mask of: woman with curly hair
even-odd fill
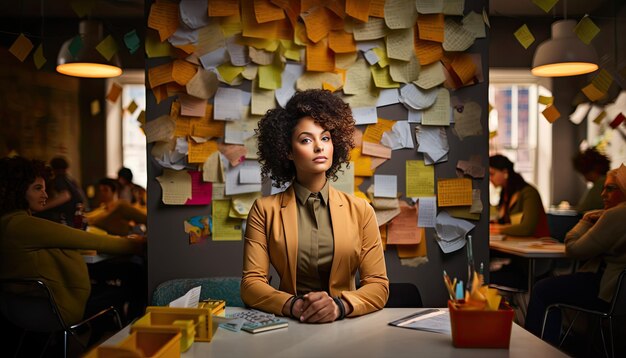
[[[259,154],[263,176],[271,178],[277,187],[292,183],[284,192],[257,200],[249,213],[245,235],[243,273],[241,288],[242,299],[249,306],[283,316],[290,316],[307,323],[320,323],[331,322],[349,316],[358,316],[383,308],[388,298],[388,281],[379,230],[374,211],[366,201],[339,191],[329,185],[329,179],[336,180],[339,167],[349,160],[349,152],[354,146],[352,138],[355,128],[350,106],[328,91],[308,90],[295,94],[284,108],[271,109],[260,121],[257,129]],[[281,277],[279,289],[272,288],[268,280],[271,263]],[[354,279],[358,269],[360,279],[358,290]]]

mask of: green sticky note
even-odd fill
[[[584,16],[578,23],[574,29],[574,31],[581,41],[589,46],[590,43],[600,31],[599,27],[587,16]]]
[[[533,0],[533,3],[546,12],[546,13],[550,11],[559,0]]]
[[[258,72],[259,80],[259,87],[263,89],[276,89],[281,88],[281,67],[274,65],[267,65],[263,66],[259,66]]]
[[[78,52],[83,48],[83,43],[82,39],[80,35],[76,35],[72,40],[68,48],[70,53],[74,58],[77,57]]]
[[[140,46],[140,40],[136,32],[136,30],[132,30],[124,35],[124,42],[126,46],[131,54],[134,54],[136,51]]]
[[[38,70],[41,69],[46,62],[47,61],[43,53],[43,44],[40,44],[36,50],[33,56],[33,60],[35,65]]]
[[[78,16],[80,18],[85,17],[88,15],[90,15],[95,4],[95,0],[74,0],[70,2],[70,5],[73,10]]]
[[[96,50],[108,61],[110,61],[113,56],[118,50],[117,45],[115,41],[111,35],[108,35],[105,39],[100,42],[96,47]]]
[[[514,35],[520,44],[526,49],[536,40],[525,23],[524,25],[514,32]]]

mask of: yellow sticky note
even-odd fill
[[[43,44],[40,44],[34,53],[33,58],[34,63],[37,69],[41,69],[46,62],[47,61],[43,54]]]
[[[94,116],[98,115],[100,112],[101,111],[100,106],[100,102],[97,100],[93,100],[90,105],[91,115]]]
[[[212,200],[212,221],[213,227],[212,240],[217,241],[238,241],[242,240],[242,219],[230,218],[228,215],[230,211],[230,200]]]
[[[136,110],[138,107],[137,103],[133,101],[130,101],[132,102],[128,105],[127,109],[130,114],[133,114]]]
[[[173,54],[172,47],[168,41],[161,42],[159,38],[154,35],[156,34],[152,31],[147,31],[146,36],[145,44],[144,44],[147,57],[149,58],[160,57],[169,57]]]
[[[543,10],[546,13],[550,11],[559,0],[533,0],[533,3]]]
[[[108,61],[112,60],[111,59],[115,54],[118,50],[117,45],[115,41],[111,35],[108,35],[105,39],[100,42],[96,47],[96,50]]]
[[[22,63],[34,47],[32,43],[24,34],[20,34],[8,50]]]
[[[538,103],[545,105],[551,105],[553,102],[553,97],[549,96],[541,96],[541,94],[538,98]]]
[[[160,184],[162,189],[162,203],[169,205],[184,205],[192,196],[192,185],[191,178],[187,171],[182,170],[180,171],[165,168],[162,175],[156,178]]]
[[[231,16],[223,17],[220,20],[220,27],[223,33],[224,37],[230,37],[236,34],[240,34],[243,30],[240,16],[238,9],[236,14]]]
[[[376,87],[381,88],[399,88],[400,84],[393,81],[389,73],[389,67],[381,68],[375,65],[369,67],[370,68],[374,82]]]
[[[282,68],[275,64],[264,66],[259,66],[258,70],[259,82],[259,87],[263,89],[277,89],[281,88],[281,78]]]
[[[612,76],[609,72],[604,69],[601,69],[594,79],[592,80],[592,84],[599,90],[603,92],[608,92],[611,85],[613,81],[613,77]]]
[[[203,163],[210,155],[218,150],[218,146],[216,141],[211,140],[201,143],[197,143],[192,139],[188,139],[188,163]]]
[[[542,113],[547,120],[551,123],[555,121],[560,117],[560,113],[556,107],[557,106],[551,105],[547,107],[546,108]]]
[[[606,116],[607,115],[605,111],[603,110],[597,117],[593,119],[593,122],[596,124],[600,124],[602,121]]]
[[[600,31],[600,29],[587,15],[579,21],[574,29],[574,31],[583,43],[589,45],[590,43]]]
[[[451,206],[472,206],[472,181],[468,178],[451,178],[449,179],[439,179],[437,183],[437,192],[438,206],[442,207]]]
[[[592,83],[591,83],[583,88],[582,87],[582,91],[585,95],[590,101],[596,101],[602,98],[607,94],[603,91],[599,89]]]
[[[536,40],[525,23],[524,25],[514,32],[515,37],[522,46],[526,49]]]
[[[434,196],[434,165],[425,166],[424,161],[418,160],[406,160],[406,196],[411,198],[427,196]]]
[[[74,0],[70,2],[70,5],[72,9],[76,14],[80,18],[87,17],[85,16],[90,15],[93,8],[95,4],[95,0]]]
[[[245,67],[246,66],[233,66],[229,61],[228,63],[224,63],[218,66],[217,69],[222,78],[227,82],[232,82],[240,73],[244,71]]]

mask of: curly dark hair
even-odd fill
[[[337,181],[337,172],[342,163],[349,161],[349,153],[354,146],[353,135],[355,128],[355,124],[350,106],[327,90],[306,90],[297,93],[290,99],[284,108],[277,108],[269,110],[259,122],[256,132],[258,136],[258,152],[262,175],[264,179],[268,177],[275,181],[274,186],[279,187],[293,180],[296,174],[295,164],[288,157],[292,150],[291,143],[294,128],[303,117],[311,116],[314,122],[330,132],[334,149],[331,167],[326,172],[326,177]]]
[[[14,157],[10,158],[7,157],[0,159],[0,216],[10,212],[18,210],[25,210],[29,208],[26,198],[26,193],[30,185],[39,177],[47,181],[49,174],[49,169],[47,169],[44,162],[36,160],[31,160],[21,157]]]
[[[589,148],[583,152],[578,153],[573,159],[573,165],[576,171],[583,175],[594,171],[599,174],[603,174],[607,173],[610,168],[610,159],[605,155],[600,152],[594,148]]]

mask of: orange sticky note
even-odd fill
[[[341,30],[337,31],[331,31],[328,36],[329,40],[329,47],[336,53],[350,53],[356,51],[356,43],[352,34]]]
[[[406,258],[423,257],[427,255],[427,249],[426,240],[421,240],[420,244],[410,245],[396,245],[397,254],[399,258]],[[416,231],[420,231],[419,235],[423,238],[425,237],[425,228],[417,228]]]
[[[472,181],[468,178],[451,178],[449,179],[438,179],[437,186],[437,192],[438,206],[442,207],[451,206],[472,206]]]
[[[417,228],[417,209],[416,205],[410,206],[401,200],[400,207],[400,214],[394,218],[388,223],[387,244],[406,245],[415,245],[420,243],[425,233],[425,228]]]
[[[247,37],[270,39],[274,39],[277,38],[277,30],[278,21],[272,21],[265,23],[257,23],[253,0],[241,0],[241,9],[242,23],[243,35]]]
[[[20,34],[8,50],[20,61],[23,62],[28,55],[34,47],[32,43],[24,34]]]
[[[176,31],[179,25],[179,7],[178,3],[160,2],[156,2],[151,5],[148,21],[148,27],[158,30],[161,42],[165,41],[168,38]]]
[[[327,39],[321,39],[318,43],[314,44],[308,44],[306,50],[306,61],[307,71],[330,72],[334,70],[335,61],[334,60],[334,54],[328,47],[327,43]]]
[[[440,60],[443,56],[443,49],[441,43],[432,41],[421,40],[417,40],[416,36],[416,41],[414,47],[416,56],[421,66],[433,63]]]
[[[314,7],[300,14],[305,24],[308,39],[315,43],[327,36],[330,30],[330,23],[328,11],[323,7]]]
[[[417,21],[419,33],[419,39],[424,40],[433,41],[441,43],[444,41],[444,14],[419,14]]]
[[[551,123],[552,123],[557,120],[560,116],[560,113],[554,104],[546,107],[542,113],[545,118]]]
[[[227,0],[208,0],[208,16],[213,17],[226,17],[235,15],[239,15],[239,1]]]
[[[384,10],[385,0],[370,0],[369,15],[373,17],[384,18]]]
[[[370,0],[346,0],[346,13],[352,17],[357,19],[363,22],[367,22],[368,21],[370,5]]]
[[[191,137],[188,141],[188,163],[202,163],[213,153],[218,151],[218,146],[216,141],[210,140],[203,143],[196,143]]]
[[[582,87],[582,91],[585,95],[591,101],[596,101],[602,98],[606,95],[606,92],[604,92],[598,88],[592,83],[591,83],[583,88]]]
[[[161,85],[174,81],[172,75],[173,63],[172,62],[164,64],[155,67],[149,68],[148,73],[148,77],[150,88],[154,88]]]
[[[455,57],[451,64],[451,66],[454,71],[461,80],[463,84],[467,84],[471,80],[474,78],[476,70],[476,66],[472,59],[470,55],[464,53]]]
[[[197,72],[198,66],[184,60],[175,60],[173,63],[172,75],[172,79],[177,83],[181,85],[186,85]]]
[[[272,21],[284,19],[285,15],[284,11],[279,7],[271,3],[270,0],[254,0],[254,8],[255,16],[257,23],[264,23]]]
[[[382,138],[384,132],[391,130],[393,126],[396,122],[395,120],[390,120],[386,119],[378,118],[377,123],[368,125],[363,135],[363,141],[366,142],[379,143]]]
[[[116,83],[112,83],[111,88],[110,88],[106,98],[107,98],[108,101],[113,102],[113,103],[117,101],[121,93],[123,88],[118,84]]]
[[[151,88],[157,104],[158,104],[165,99],[169,97],[167,91],[167,85],[161,85],[159,86],[151,86]]]

